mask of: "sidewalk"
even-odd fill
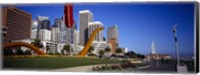
[[[91,72],[93,67],[96,66],[102,66],[106,64],[100,64],[98,65],[93,65],[81,66],[68,68],[56,69],[50,71],[63,72]]]

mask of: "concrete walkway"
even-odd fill
[[[56,69],[50,71],[63,72],[91,72],[93,67],[98,66],[102,66],[106,64],[99,64],[97,65],[93,65],[81,66],[68,68]]]

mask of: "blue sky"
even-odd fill
[[[119,43],[120,47],[126,47],[130,50],[129,51],[133,50],[137,53],[146,54],[150,53],[151,49],[151,44],[153,40],[157,46],[157,52],[163,54],[169,54],[174,55],[175,53],[174,39],[173,36],[172,28],[174,24],[179,23],[178,27],[177,28],[177,35],[180,53],[181,56],[185,55],[189,55],[189,56],[193,55],[194,51],[194,3],[139,3],[113,3],[109,4],[107,3],[101,4],[95,3],[93,4],[74,4],[74,18],[77,24],[79,30],[79,21],[78,16],[79,18],[78,12],[81,10],[89,10],[93,13],[94,21],[101,21],[103,24],[105,28],[103,32],[104,32],[104,36],[106,37],[107,28],[114,25],[118,25],[119,31]],[[63,8],[64,10],[63,4],[49,4],[41,5],[43,4],[38,4],[36,5],[18,5],[17,7],[32,14],[32,19],[35,20],[37,16],[38,15],[45,16],[49,16],[51,21],[51,25],[53,25],[55,17],[56,18],[60,18],[64,13]]]

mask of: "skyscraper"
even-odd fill
[[[93,14],[88,10],[81,10],[83,11],[79,11],[79,19],[80,23],[79,21],[80,25],[80,45],[85,46],[86,43],[88,39],[88,23],[93,21]]]
[[[32,28],[30,29],[34,30],[37,29],[38,23],[38,21],[36,20],[32,20]]]
[[[2,18],[3,26],[7,28],[7,34],[5,36],[4,42],[8,42],[12,40],[30,39],[31,35],[31,28],[32,20],[32,16],[31,14],[21,10],[15,7],[9,6],[5,7],[7,6],[3,7]]]
[[[118,26],[116,25],[114,26],[112,26],[108,28],[107,33],[107,42],[111,44],[112,48],[111,51],[114,55],[116,48],[118,48]]]
[[[43,20],[41,24],[41,29],[46,29],[50,30],[50,20]]]
[[[46,29],[40,29],[40,34],[41,34],[39,38],[41,41],[50,41],[51,39],[51,31]]]
[[[38,21],[36,20],[32,20],[31,35],[31,39],[36,39],[37,31],[38,25]]]
[[[88,35],[89,33],[88,37],[90,37],[90,36],[93,32],[95,29],[103,27],[103,24],[101,22],[97,21],[95,22],[89,22]],[[102,31],[99,31],[96,35],[94,39],[94,41],[103,41],[103,35]]]
[[[41,16],[37,16],[38,26],[37,25],[37,30],[36,39],[40,39],[38,38],[41,37],[40,31],[41,27],[42,24],[44,20],[48,20],[49,18],[50,17]]]
[[[108,41],[113,38],[116,39],[117,43],[118,41],[118,26],[116,25],[109,27],[107,33],[107,39]]]
[[[60,31],[58,27],[52,27],[51,30],[51,41],[55,42],[59,42],[59,35]]]

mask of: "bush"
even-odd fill
[[[62,55],[60,53],[56,53],[53,55]]]
[[[93,53],[89,53],[88,56],[95,56],[96,58],[97,55]]]
[[[48,53],[49,55],[53,55],[53,53]]]

